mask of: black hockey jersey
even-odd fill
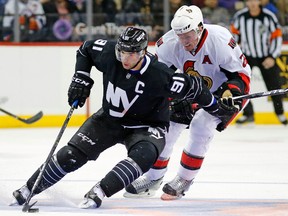
[[[176,84],[171,83],[172,79],[175,75],[174,71],[162,63],[158,62],[154,55],[147,53],[145,56],[145,63],[138,74],[133,74],[128,70],[124,69],[121,62],[116,59],[115,50],[116,41],[99,40],[93,41],[87,41],[83,43],[77,52],[76,72],[89,72],[94,65],[99,71],[103,73],[103,90],[102,107],[105,113],[118,120],[125,126],[141,126],[145,125],[150,126],[169,126],[169,108],[168,99],[173,93],[173,97],[183,98],[191,88],[189,81],[183,81],[183,74],[176,78]],[[211,98],[207,97],[206,105],[211,102]]]

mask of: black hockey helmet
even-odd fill
[[[128,27],[119,37],[117,41],[116,48],[118,51],[133,52],[139,52],[146,49],[148,45],[148,36],[146,32],[142,29],[137,28],[133,27]]]

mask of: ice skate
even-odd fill
[[[30,191],[26,185],[23,186],[19,189],[14,191],[13,194],[13,199],[11,203],[10,202],[10,206],[12,206],[23,205],[26,201],[29,195],[30,195]]]
[[[237,125],[253,125],[254,123],[254,116],[246,116],[244,115],[240,117],[236,122]]]
[[[159,189],[163,181],[163,177],[157,180],[150,180],[146,175],[142,176],[137,179],[125,188],[126,192],[123,195],[124,197],[129,198],[136,198],[151,197],[155,195],[157,190]]]
[[[85,193],[84,200],[79,204],[79,208],[86,209],[90,209],[99,208],[101,206],[103,198],[105,197],[105,195],[101,188],[100,183],[99,181],[86,195]]]
[[[277,115],[278,118],[281,123],[282,124],[286,126],[288,122],[287,123],[287,119],[285,115],[283,114],[279,115]]]
[[[173,200],[183,198],[181,197],[185,195],[184,192],[188,191],[188,190],[190,186],[193,182],[193,180],[191,180],[189,181],[182,178],[177,175],[173,180],[165,184],[162,190],[163,190],[164,194],[161,197],[162,200]]]

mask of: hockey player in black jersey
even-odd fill
[[[74,75],[68,91],[68,100],[70,106],[77,100],[80,107],[84,105],[94,82],[90,77],[90,70],[94,65],[103,75],[103,89],[102,108],[97,112],[87,119],[71,139],[66,146],[62,147],[57,153],[53,155],[39,183],[35,189],[33,195],[38,194],[59,181],[67,174],[76,170],[91,160],[96,160],[103,151],[118,143],[123,143],[127,149],[127,158],[122,160],[114,166],[100,182],[96,183],[85,196],[79,207],[84,208],[98,208],[101,204],[104,197],[109,197],[121,190],[150,169],[165,146],[165,135],[169,125],[169,105],[168,98],[187,98],[200,104],[212,114],[219,117],[219,123],[225,123],[227,116],[232,115],[238,111],[232,104],[228,104],[226,100],[218,102],[199,78],[176,73],[165,65],[157,61],[155,57],[147,52],[148,39],[145,30],[129,27],[120,35],[117,42],[102,40],[87,41],[82,44],[77,52],[77,57]],[[14,199],[12,204],[19,205],[24,204],[39,174],[39,168],[21,188],[13,192]]]

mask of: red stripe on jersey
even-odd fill
[[[228,84],[228,88],[231,89],[237,89],[237,91],[241,93],[241,89],[236,85],[232,84]]]
[[[243,73],[239,73],[239,75],[243,81],[245,85],[245,90],[244,88],[245,94],[248,94],[250,90],[250,78],[246,75]]]
[[[159,159],[153,164],[153,168],[156,169],[163,169],[167,167],[168,165],[169,159],[165,160],[159,160]]]
[[[184,151],[182,153],[181,161],[181,165],[190,170],[193,170],[200,169],[204,159],[205,158],[201,157],[190,155]]]
[[[195,51],[193,55],[196,55],[198,52],[202,47],[208,35],[208,33],[207,29],[204,29],[202,35]]]

